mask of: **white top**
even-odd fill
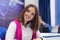
[[[8,29],[6,33],[6,37],[5,40],[14,40],[14,38],[16,30],[16,23],[15,22],[11,22]],[[22,29],[22,40],[31,40],[33,32],[32,31],[30,27],[29,28],[29,23],[26,27],[26,29],[21,23]],[[37,31],[37,37],[42,37],[39,31]]]

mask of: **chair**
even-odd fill
[[[58,28],[58,33],[60,33],[60,25]]]
[[[5,39],[6,29],[7,28],[1,27],[0,28],[0,36],[1,40],[4,40]]]

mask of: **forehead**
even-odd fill
[[[29,7],[28,10],[32,12],[35,12],[35,8],[33,7]]]

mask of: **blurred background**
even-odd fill
[[[19,15],[23,9],[23,8],[29,4],[33,4],[36,5],[39,11],[39,14],[44,22],[50,25],[52,29],[51,28],[52,32],[57,33],[58,32],[58,28],[60,25],[60,10],[59,12],[60,8],[60,4],[59,6],[60,2],[60,0],[0,0],[0,26],[3,27],[8,28],[9,23],[16,17],[18,16],[16,15]]]
[[[23,5],[24,1],[25,0],[0,0],[0,26],[6,27],[7,28],[9,24],[16,16],[20,14],[24,7],[24,3]]]

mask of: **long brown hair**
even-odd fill
[[[24,13],[29,9],[27,8],[34,7],[35,9],[35,14],[34,18],[30,21],[27,23],[31,22],[30,28],[34,31],[37,31],[39,27],[38,22],[38,11],[36,6],[31,4],[27,5],[21,13],[17,18],[21,23],[22,21],[23,26],[24,24]]]

